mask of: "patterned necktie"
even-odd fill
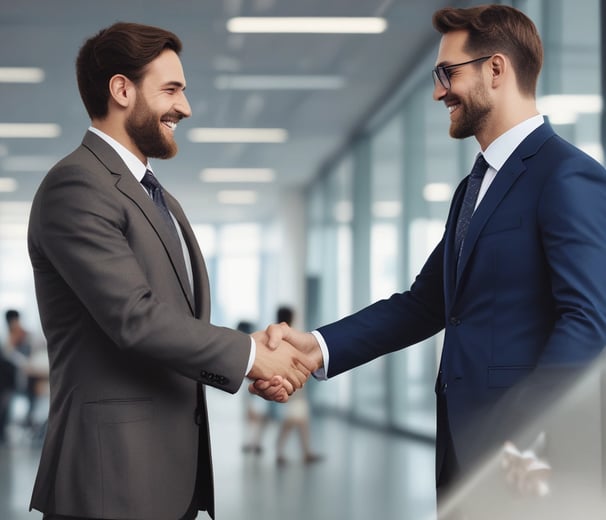
[[[455,249],[459,257],[463,244],[475,207],[481,184],[488,167],[488,164],[480,152],[477,157],[469,177],[463,201],[460,210],[457,222],[455,234]]]
[[[178,237],[178,233],[171,215],[164,199],[162,187],[151,171],[147,170],[141,182],[141,183],[147,190],[172,232]]]

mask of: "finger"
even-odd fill
[[[267,345],[270,349],[274,350],[278,348],[283,338],[287,336],[290,328],[286,323],[282,323],[278,324],[270,324],[266,330],[268,337]]]
[[[290,373],[287,379],[295,389],[299,389],[303,387],[308,378],[306,374],[298,369],[294,368]]]
[[[283,377],[279,375],[276,375],[272,377],[269,382],[271,386],[276,387],[280,387],[283,385],[284,379]]]
[[[271,380],[256,379],[252,384],[256,390],[257,390],[262,392],[267,390],[268,388],[272,386]]]
[[[287,394],[287,395],[291,395],[295,390],[295,386],[292,383],[288,378],[283,378],[282,385],[282,387]]]

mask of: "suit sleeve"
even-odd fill
[[[330,362],[327,376],[331,377],[368,362],[380,356],[414,344],[439,332],[444,326],[443,256],[444,252],[444,239],[442,239],[429,257],[409,291],[394,294],[388,299],[381,300],[355,313],[336,322],[318,329],[325,341],[329,352]]]
[[[559,172],[551,176],[543,192],[538,209],[542,241],[550,273],[556,316],[555,325],[539,361],[539,365],[552,365],[564,362],[574,364],[587,362],[600,353],[606,342],[606,229],[606,175],[603,169],[588,157],[576,155],[558,165]]]

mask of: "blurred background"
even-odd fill
[[[39,379],[34,391],[26,385],[8,400],[7,435],[0,453],[0,518],[15,520],[41,517],[27,511],[44,425],[46,395],[43,374],[44,342],[38,321],[32,276],[25,240],[31,198],[49,167],[79,144],[89,123],[77,90],[74,61],[83,40],[117,20],[158,25],[177,33],[185,45],[182,57],[193,116],[178,125],[179,155],[167,162],[153,161],[154,169],[164,186],[180,200],[194,227],[207,262],[213,293],[212,322],[234,328],[244,321],[259,330],[275,320],[277,307],[286,304],[295,310],[294,327],[312,329],[407,287],[441,235],[452,191],[469,169],[479,145],[474,140],[456,141],[448,136],[449,116],[444,104],[433,102],[431,73],[440,37],[431,26],[431,13],[443,6],[467,6],[485,3],[469,1],[349,0],[178,0],[172,3],[149,0],[0,0],[0,311],[19,310],[21,327],[31,335],[30,373]],[[307,463],[295,434],[285,441],[280,465],[277,441],[286,410],[252,404],[243,387],[235,397],[210,389],[209,398],[219,519],[273,518],[363,519],[433,518],[434,512],[433,445],[435,432],[433,387],[442,338],[437,337],[327,381],[308,384],[309,425],[314,464]],[[539,106],[560,134],[603,163],[602,105],[603,99],[604,0],[513,0],[505,3],[525,11],[536,23],[545,45],[545,62],[538,90]],[[8,326],[0,330],[0,344],[10,342]]]

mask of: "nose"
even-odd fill
[[[435,101],[439,101],[443,99],[449,91],[445,88],[444,88],[440,81],[435,81],[434,86],[433,92],[432,96]]]
[[[175,108],[184,118],[189,117],[192,115],[191,107],[184,92],[181,90],[181,95],[179,101],[175,104]]]

